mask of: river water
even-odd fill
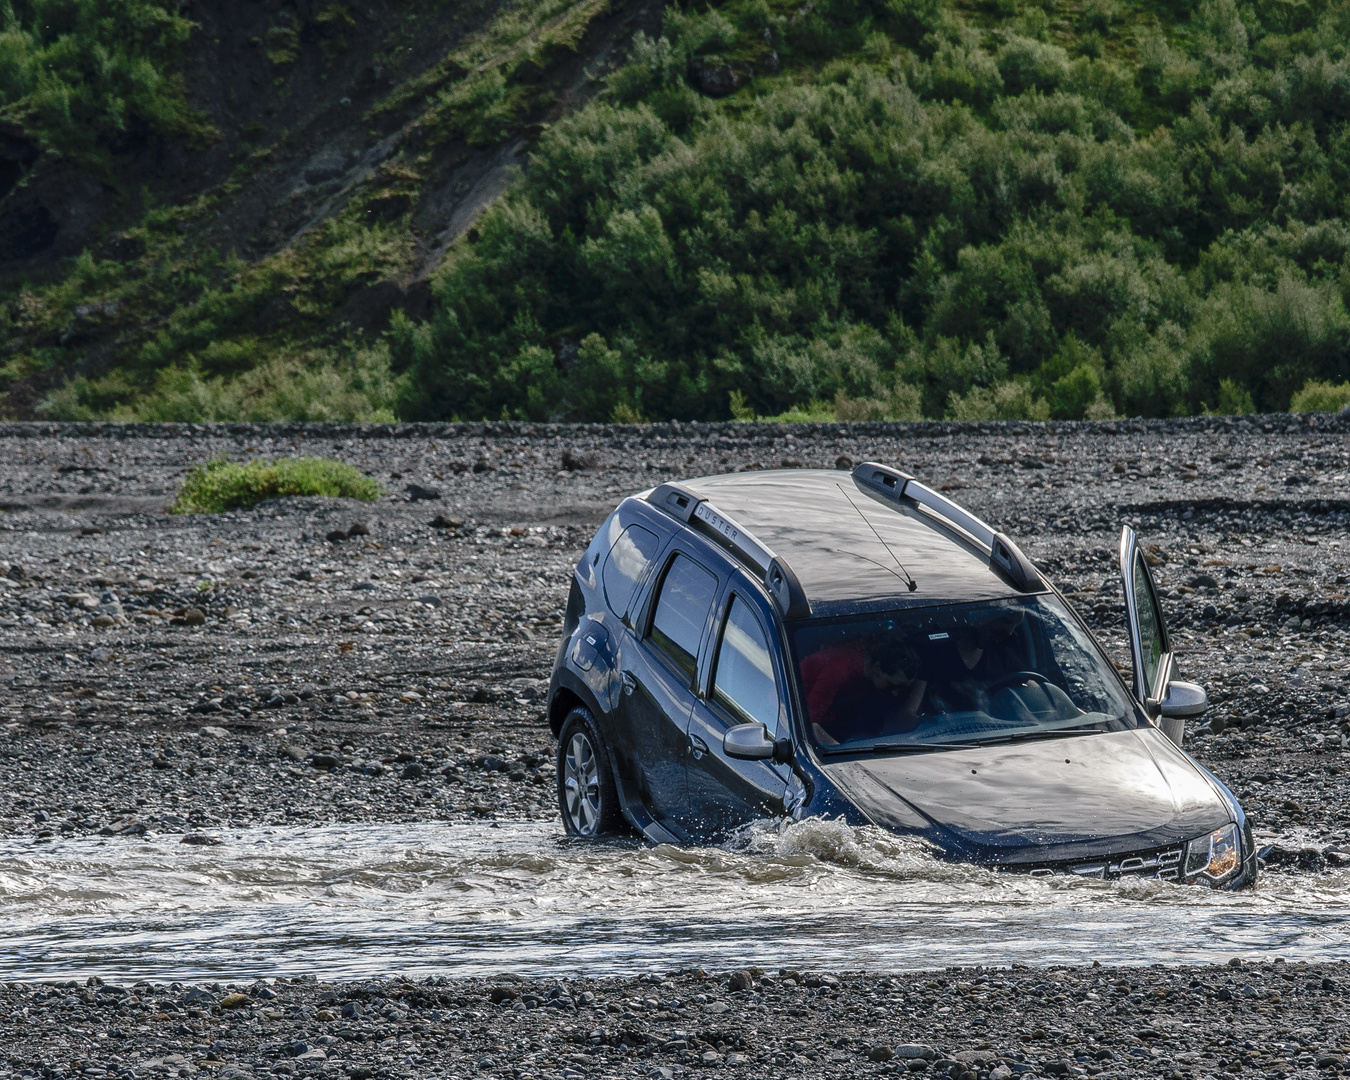
[[[220,846],[196,847],[165,837],[0,842],[0,980],[98,975],[108,979],[195,979],[311,974],[330,979],[392,974],[600,976],[694,966],[898,970],[961,964],[1213,962],[1231,958],[1350,959],[1350,874],[1266,876],[1256,890],[1235,894],[1156,882],[1024,878],[934,861],[920,846],[880,831],[817,820],[751,829],[723,847],[688,849],[620,841],[597,844],[565,840],[556,824],[384,824],[246,829],[222,834]]]

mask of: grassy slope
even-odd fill
[[[248,104],[257,115],[226,134],[233,166],[212,184],[166,203],[125,191],[122,236],[145,247],[128,262],[101,256],[113,229],[81,256],[0,278],[0,318],[9,315],[9,343],[0,354],[0,414],[146,418],[468,416],[720,416],[797,408],[841,415],[1070,415],[1285,406],[1304,376],[1346,377],[1350,242],[1342,242],[1345,56],[1326,44],[1348,20],[1335,4],[1265,0],[1256,4],[907,0],[740,0],[668,13],[663,38],[655,27],[601,100],[542,135],[529,176],[450,252],[428,323],[396,318],[392,340],[346,313],[381,281],[406,287],[448,239],[457,199],[491,158],[579,102],[577,75],[607,71],[636,26],[622,5],[601,0],[422,5],[387,0],[372,24],[342,4],[315,5],[301,25],[276,6],[258,37],[273,88]],[[269,96],[314,94],[373,65],[396,71],[341,127],[280,128]],[[389,139],[394,153],[295,195],[288,178],[331,139],[352,157]],[[1080,179],[1085,160],[1174,183],[1147,212]],[[1260,114],[1271,78],[1320,64],[1308,118]],[[798,171],[747,195],[734,190],[749,158],[717,161],[719,151],[780,157]],[[736,71],[740,89],[718,100],[690,88],[698,69]],[[868,139],[907,140],[920,147],[914,172],[897,171]],[[791,113],[807,124],[801,145],[764,148]],[[930,203],[965,190],[969,205],[919,206],[903,198],[922,175]],[[616,128],[653,142],[626,159],[614,150]],[[1264,323],[1224,337],[1223,326],[1258,308]],[[215,118],[209,109],[182,113],[199,140]],[[665,243],[657,270],[626,257]],[[1260,369],[1272,356],[1290,369],[1273,384]],[[679,162],[684,190],[661,176]]]
[[[475,0],[430,5],[383,0],[376,18],[341,3],[318,4],[299,21],[285,5],[272,4],[244,45],[245,65],[236,69],[220,63],[227,50],[211,25],[140,57],[177,88],[176,113],[152,133],[159,144],[187,139],[182,130],[190,120],[197,140],[228,144],[228,164],[211,182],[164,195],[162,177],[129,166],[111,137],[85,144],[77,164],[120,190],[115,205],[81,254],[14,265],[0,277],[0,323],[8,340],[0,356],[0,415],[172,419],[241,417],[390,418],[396,387],[379,334],[362,327],[370,312],[349,304],[379,282],[410,283],[469,187],[501,149],[535,130],[574,88],[588,29],[609,11],[609,0]],[[213,112],[229,115],[221,100],[193,109],[193,71],[205,54],[221,70],[219,81],[247,82],[252,63],[254,89],[232,131],[213,131]],[[19,119],[47,152],[11,200],[42,184],[45,170],[73,161],[60,131],[44,123],[30,96],[9,103],[0,116]],[[306,161],[336,152],[339,174],[306,184]],[[397,288],[376,303],[375,322],[406,293]],[[511,79],[526,59],[542,70],[538,80]]]

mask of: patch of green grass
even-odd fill
[[[289,458],[233,463],[222,457],[190,469],[170,513],[213,513],[252,506],[266,499],[290,496],[344,497],[374,502],[385,491],[380,484],[350,465],[328,459],[310,458]]]
[[[488,25],[424,73],[410,80],[369,111],[369,118],[396,111],[419,99],[430,102],[416,123],[426,131],[429,146],[460,139],[477,148],[509,139],[526,115],[553,100],[546,87],[519,84],[511,78],[520,62],[529,60],[544,68],[570,53],[576,53],[590,24],[609,9],[609,0],[507,0]]]

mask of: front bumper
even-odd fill
[[[1257,860],[1255,847],[1249,824],[1244,821],[1240,829],[1242,862],[1241,871],[1228,880],[1216,884],[1199,874],[1188,879],[1183,876],[1186,843],[1176,844],[1154,849],[1114,854],[1097,859],[1077,859],[1059,862],[1052,861],[1022,864],[1000,867],[1006,872],[1027,874],[1032,877],[1073,876],[1103,880],[1148,879],[1206,885],[1223,891],[1244,888],[1255,883],[1257,875]]]

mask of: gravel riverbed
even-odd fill
[[[1118,662],[1126,658],[1116,548],[1122,521],[1145,536],[1186,673],[1210,690],[1211,716],[1188,733],[1188,748],[1240,795],[1275,873],[1321,874],[1350,861],[1350,790],[1344,782],[1350,685],[1350,418],[1283,416],[1094,424],[694,425],[572,428],[524,425],[3,425],[0,440],[0,834],[16,844],[97,833],[123,844],[151,832],[207,845],[225,827],[277,823],[555,818],[552,744],[541,709],[571,569],[597,524],[620,497],[666,480],[734,469],[836,466],[867,459],[887,461],[944,490],[1009,533],[1066,590]],[[491,1004],[488,984],[383,982],[356,987],[288,981],[233,990],[154,986],[12,986],[0,994],[0,1039],[14,1073],[169,1074],[250,1069],[346,1075],[600,1075],[723,1065],[822,1072],[927,1071],[1072,1070],[1162,1075],[1330,1069],[1346,1037],[1339,994],[1346,972],[1277,964],[1248,969],[1009,971],[840,978],[837,987],[774,972],[744,991],[696,974],[557,984],[511,983],[508,1006]],[[216,516],[164,514],[187,468],[224,453],[236,459],[298,453],[347,460],[386,484],[379,503],[287,498]],[[909,1041],[932,1048],[921,1056],[873,1060]],[[411,499],[409,485],[433,489],[438,499]]]
[[[890,975],[790,971],[654,972],[624,979],[524,980],[383,979],[351,984],[317,982],[311,977],[250,983],[97,985],[80,982],[0,985],[0,1075],[7,1077],[212,1077],[241,1080],[263,1075],[368,1078],[445,1076],[547,1080],[615,1076],[678,1077],[722,1069],[745,1076],[943,1076],[961,1080],[1002,1080],[1015,1075],[1192,1078],[1212,1076],[1329,1076],[1344,1071],[1350,1032],[1345,1012],[1346,967],[1278,963],[1188,968],[970,969]]]

